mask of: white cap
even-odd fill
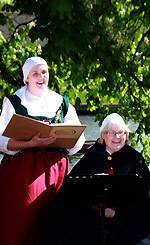
[[[123,129],[129,133],[130,131],[128,127],[125,123],[123,119],[120,115],[116,113],[111,113],[113,114],[109,114],[103,121],[100,129],[100,134],[106,126],[111,123],[111,124],[120,125]]]
[[[43,64],[47,66],[47,63],[43,58],[39,57],[31,57],[27,59],[24,64],[22,68],[23,74],[23,80],[26,85],[26,80],[28,76],[31,69],[35,66],[39,64]]]

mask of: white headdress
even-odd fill
[[[26,80],[28,76],[30,71],[32,68],[33,67],[39,64],[43,64],[47,66],[47,63],[43,58],[39,57],[31,57],[27,59],[24,64],[22,68],[23,74],[23,80],[26,85]]]

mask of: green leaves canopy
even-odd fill
[[[127,120],[133,119],[138,126],[136,132],[138,136],[136,138],[143,146],[142,152],[147,160],[150,160],[150,110],[149,106],[150,102],[150,77],[149,73],[150,51],[149,38],[150,40],[150,4],[149,0],[130,0],[126,1],[102,0],[31,0],[14,0],[12,8],[6,4],[5,9],[21,15],[26,14],[31,15],[35,25],[25,23],[15,30],[12,23],[11,37],[6,40],[1,40],[0,51],[0,66],[3,64],[14,78],[13,85],[10,78],[6,80],[12,87],[22,84],[17,83],[17,79],[21,80],[21,75],[17,73],[17,69],[28,56],[38,53],[37,44],[38,39],[45,41],[46,39],[46,44],[42,49],[41,55],[47,60],[50,67],[50,86],[55,90],[59,92],[63,92],[70,97],[71,102],[77,106],[82,102],[87,103],[87,108],[91,111],[95,111],[97,120],[101,122],[103,118],[111,112],[116,111]],[[108,106],[116,102],[119,106],[116,108]],[[1,75],[3,83],[6,79],[2,71]],[[136,146],[133,133],[131,137],[133,141],[133,146]],[[4,18],[3,23],[1,17],[1,25],[10,18]],[[16,58],[15,63],[11,60],[14,54]],[[29,42],[24,43],[29,35]],[[18,50],[21,50],[19,57]]]

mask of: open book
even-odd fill
[[[48,125],[43,122],[38,121],[27,117],[16,114],[13,114],[13,115],[6,128],[3,134],[3,136],[9,137],[18,140],[30,140],[35,134],[40,133],[40,137],[43,137],[56,136],[57,139],[51,144],[47,147],[70,148],[73,148],[76,143],[78,139],[86,128],[86,125],[76,125],[58,124],[54,124]]]

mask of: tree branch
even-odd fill
[[[7,82],[13,86],[20,87],[22,83],[22,81],[17,79],[13,76],[11,72],[9,72],[9,71],[3,62],[2,55],[2,48],[0,51],[0,74],[3,80],[7,81]]]

